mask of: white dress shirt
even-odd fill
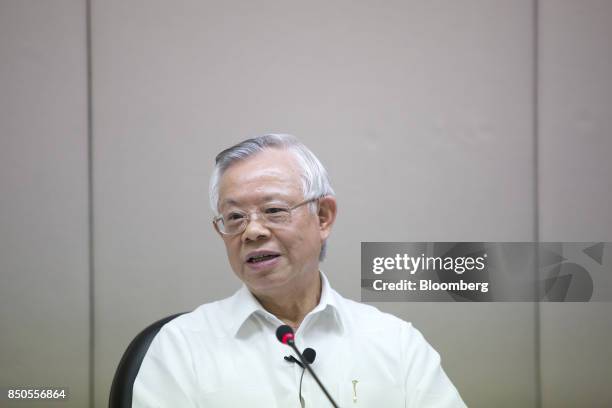
[[[144,359],[133,387],[133,407],[204,408],[215,407],[301,408],[298,393],[302,368],[285,360],[284,356],[293,354],[292,349],[276,340],[275,329],[284,323],[264,309],[244,285],[231,297],[201,306],[192,312],[178,317],[164,326],[153,341]],[[370,306],[346,299],[331,288],[325,275],[321,272],[322,290],[319,304],[305,317],[295,334],[295,344],[302,351],[309,346],[317,352],[312,368],[340,407],[370,407],[383,408],[406,407],[465,407],[461,397],[440,366],[440,357],[411,324]],[[302,396],[306,408],[332,406],[307,371],[303,377]]]

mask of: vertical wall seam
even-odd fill
[[[93,120],[92,97],[92,49],[91,16],[91,0],[85,0],[86,40],[87,102],[87,130],[88,196],[88,258],[89,280],[88,294],[89,302],[89,344],[88,385],[89,407],[94,408],[95,397],[94,393],[95,389],[95,383],[94,379],[95,371],[95,308],[94,295],[95,291],[94,272],[94,199],[93,176]]]
[[[540,181],[539,177],[540,173],[539,168],[539,128],[540,102],[539,98],[540,60],[540,26],[539,22],[540,14],[539,0],[534,0],[533,5],[533,106],[533,158],[534,164],[533,168],[534,174],[533,189],[534,211],[533,215],[534,241],[539,244],[540,238]],[[534,330],[535,352],[534,360],[535,366],[535,379],[536,407],[541,408],[543,403],[542,398],[542,372],[541,349],[541,305],[539,301],[535,301],[535,308]],[[535,294],[539,295],[539,283],[540,279],[539,272],[539,246],[536,244],[535,259]],[[536,299],[540,298],[536,295]]]

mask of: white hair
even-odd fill
[[[330,183],[328,174],[325,168],[312,151],[290,134],[266,134],[245,140],[221,152],[216,156],[215,165],[210,179],[209,190],[210,205],[215,215],[219,214],[218,206],[219,196],[219,182],[225,171],[236,162],[242,161],[269,148],[284,149],[293,153],[301,170],[302,190],[305,200],[331,195],[335,195]],[[324,260],[326,249],[326,242],[324,242],[321,251],[320,260]],[[316,202],[309,206],[312,212],[316,211]]]

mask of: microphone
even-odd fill
[[[294,339],[295,337],[293,330],[290,326],[286,325],[282,325],[277,328],[276,335],[277,339],[282,343],[290,346],[298,356],[300,360],[303,365],[309,372],[316,381],[319,386],[326,396],[334,408],[338,408],[338,406],[321,382],[314,372],[310,366],[310,364],[314,359],[316,353],[313,349],[309,349],[313,351],[312,356],[312,361],[309,362],[302,353],[301,354],[295,345]],[[309,351],[308,354],[312,354]]]
[[[306,348],[302,353],[308,364],[312,364],[314,361],[316,357],[316,352],[314,349],[310,348]]]
[[[290,326],[286,325],[282,325],[277,328],[276,332],[276,336],[277,338],[281,343],[290,345],[294,343],[294,334],[293,330]]]
[[[314,349],[310,348],[306,348],[302,353],[304,357],[308,364],[312,364],[314,361],[316,357],[316,352]],[[292,362],[298,364],[301,368],[305,368],[303,364],[293,356],[291,355],[289,356],[285,356],[284,359],[289,362]]]

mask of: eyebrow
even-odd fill
[[[259,200],[260,203],[266,203],[272,201],[278,200],[279,201],[287,202],[287,197],[285,196],[271,195],[266,195]],[[225,206],[235,206],[240,207],[240,201],[232,199],[225,199],[220,203],[219,208],[221,208]]]

